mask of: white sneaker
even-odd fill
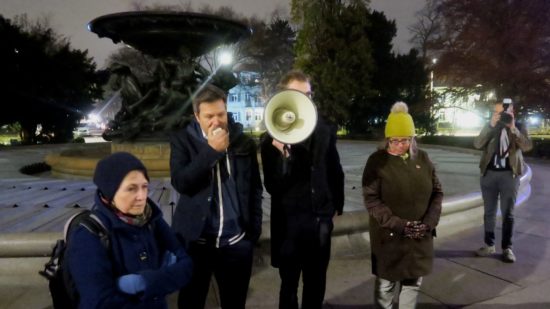
[[[485,246],[480,248],[475,252],[477,256],[484,257],[486,257],[496,253],[496,249],[495,245],[491,246]]]
[[[502,256],[503,261],[509,263],[514,263],[516,260],[516,258],[512,250],[513,249],[508,248],[504,250]]]

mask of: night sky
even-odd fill
[[[118,47],[107,38],[99,39],[95,34],[88,31],[86,27],[87,23],[96,17],[107,14],[132,10],[133,4],[155,3],[173,5],[185,5],[189,0],[159,0],[153,1],[119,0],[10,0],[2,0],[0,7],[0,14],[7,18],[11,18],[16,15],[25,14],[32,19],[47,17],[52,28],[70,40],[72,48],[88,49],[89,55],[93,56],[100,68],[104,66],[105,58]],[[424,5],[424,0],[371,0],[371,7],[376,10],[383,11],[389,19],[395,19],[398,27],[397,36],[394,40],[394,48],[396,52],[407,53],[411,46],[409,42],[410,34],[408,27],[416,21],[415,14]],[[289,11],[289,0],[209,0],[205,1],[195,0],[191,2],[196,9],[198,4],[207,3],[214,8],[224,5],[229,5],[236,11],[248,16],[253,15],[262,18],[268,18],[276,8],[286,15]]]

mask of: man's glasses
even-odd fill
[[[402,145],[406,145],[410,144],[411,140],[412,139],[408,138],[406,139],[389,139],[389,143],[392,145],[396,146],[400,144]]]

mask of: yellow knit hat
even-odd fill
[[[408,107],[406,103],[402,102],[396,102],[392,107],[386,123],[385,132],[385,138],[394,137],[398,137],[415,136],[415,128],[413,120],[411,116],[408,112]]]

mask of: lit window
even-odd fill
[[[260,111],[256,111],[255,116],[255,120],[257,121],[261,121],[262,119],[262,112]]]

